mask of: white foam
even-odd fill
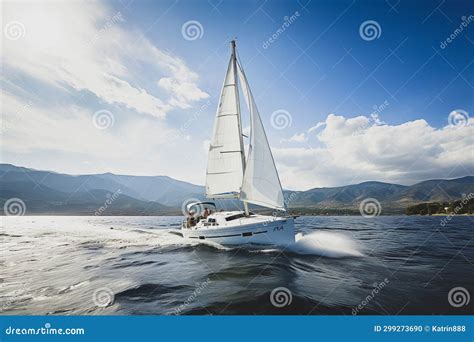
[[[197,244],[201,244],[209,246],[219,250],[224,250],[228,251],[229,250],[233,250],[234,248],[226,246],[220,244],[215,242],[202,240],[196,241],[189,241],[192,239],[188,239],[182,238],[183,240],[188,241],[188,243],[193,245]]]
[[[295,236],[296,241],[295,244],[288,247],[289,250],[295,253],[302,254],[318,255],[332,258],[351,257],[361,257],[365,255],[359,251],[356,243],[348,237],[342,234],[336,233],[319,231],[305,235],[300,233]]]
[[[34,221],[26,217],[5,217],[5,233],[17,233],[29,237],[41,237],[41,242],[54,244],[56,246],[66,243],[75,244],[93,242],[97,244],[102,244],[106,247],[113,248],[152,246],[166,247],[172,245],[190,245],[205,244],[220,250],[233,250],[234,248],[207,241],[187,239],[177,235],[180,229],[155,229],[143,228],[141,220],[145,218],[89,217],[54,217],[54,222],[51,217],[35,217]],[[335,258],[344,257],[358,257],[363,256],[355,242],[348,237],[338,233],[319,231],[307,235],[297,234],[295,244],[286,247],[289,251],[300,254],[318,255]],[[280,250],[269,247],[256,248],[252,246],[249,250],[253,252],[270,253]],[[11,259],[4,262],[8,266],[14,266],[17,261]],[[47,235],[47,239],[43,238]]]

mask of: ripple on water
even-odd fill
[[[89,250],[97,250],[102,249],[106,246],[105,245],[103,242],[97,241],[86,241],[79,244],[80,247]]]
[[[186,285],[177,285],[173,286],[153,283],[146,283],[117,293],[115,296],[115,300],[118,304],[122,301],[147,302],[151,302],[155,301],[159,299],[163,296],[169,296],[170,293],[174,293],[179,292],[183,290],[188,290],[194,288]]]

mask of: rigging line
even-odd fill
[[[238,58],[238,53],[236,53],[237,62],[238,70],[241,73],[246,84],[245,89],[246,87],[246,95],[245,97],[247,104],[250,115],[251,109],[251,104],[250,99],[251,93],[247,78],[242,65],[240,61],[240,58]]]
[[[239,95],[238,82],[239,84],[238,77],[238,67],[237,54],[236,43],[234,39],[231,43],[232,49],[231,61],[233,65],[234,86],[237,110],[239,135],[240,147],[241,151],[242,167],[243,173],[245,173],[246,164],[245,155],[245,151],[244,142],[242,136],[243,131],[242,128],[242,123],[240,103]]]

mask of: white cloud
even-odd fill
[[[2,143],[2,161],[39,169],[45,169],[74,174],[104,172],[140,175],[153,175],[164,174],[172,177],[203,184],[206,157],[207,152],[196,149],[196,142],[188,139],[175,139],[179,132],[171,128],[163,121],[148,117],[144,117],[139,120],[127,120],[127,111],[111,113],[114,117],[114,125],[102,130],[97,128],[93,121],[94,113],[78,106],[50,106],[46,108],[30,105],[14,95],[4,91],[1,95],[3,109],[1,139]]]
[[[326,126],[317,136],[321,147],[289,148],[273,149],[284,187],[294,189],[305,189],[322,186],[338,186],[372,180],[409,184],[432,178],[452,178],[474,173],[474,120],[470,118],[470,124],[463,127],[453,127],[449,126],[439,129],[432,128],[425,120],[417,120],[398,125],[379,125],[370,121],[369,117],[359,116],[352,119],[330,114],[325,121]]]
[[[24,28],[24,35],[16,40],[2,39],[1,61],[4,71],[1,78],[3,91],[1,95],[2,109],[2,161],[30,167],[73,173],[110,172],[148,175],[165,174],[203,184],[205,165],[204,154],[189,135],[184,135],[172,128],[164,117],[174,109],[187,108],[208,95],[198,85],[199,75],[190,69],[182,59],[156,47],[140,32],[131,29],[126,16],[96,2],[17,2],[2,3],[2,23],[19,22]],[[93,113],[99,110],[109,110],[114,116],[114,126],[103,130],[97,129],[92,123]],[[147,114],[137,118],[137,113]]]
[[[198,75],[189,69],[181,59],[158,49],[145,38],[141,39],[141,32],[129,32],[122,28],[123,22],[127,20],[119,13],[114,13],[97,3],[87,2],[52,2],[48,3],[32,2],[9,2],[3,5],[3,19],[5,23],[12,21],[20,22],[25,27],[25,36],[17,40],[3,39],[2,61],[7,67],[20,71],[64,90],[71,88],[77,91],[87,90],[109,104],[115,104],[160,118],[164,117],[172,108],[187,108],[193,103],[209,96],[198,87]],[[162,76],[155,87],[146,90],[140,85],[140,71],[129,68],[141,62],[155,74]],[[134,62],[125,64],[124,60],[133,60]],[[159,94],[164,90],[166,94]]]
[[[313,132],[317,131],[318,129],[326,124],[325,122],[318,122],[316,125],[311,127],[304,132],[295,134],[291,137],[288,139],[282,139],[281,142],[292,142],[299,143],[306,142],[308,139],[310,134]]]
[[[196,84],[192,82],[181,81],[177,79],[173,78],[162,78],[158,81],[158,85],[164,89],[172,93],[174,96],[170,102],[173,105],[184,109],[191,107],[190,102],[192,101],[196,101],[207,98],[210,96],[198,88]]]
[[[294,135],[289,139],[286,141],[293,142],[303,142],[307,140],[306,134],[304,133],[300,133],[302,134],[296,134]]]
[[[127,125],[121,125],[117,114],[112,113],[115,122],[114,126],[103,130],[98,129],[93,121],[93,113],[83,108],[77,106],[40,108],[36,106],[26,106],[22,100],[4,91],[1,97],[4,113],[2,122],[3,126],[2,135],[3,151],[8,153],[25,154],[32,154],[39,149],[46,151],[53,151],[60,154],[86,155],[90,158],[103,159],[105,155],[108,161],[126,160],[135,155],[144,154],[157,156],[160,145],[164,143],[175,133],[162,122],[154,120],[147,121],[143,120],[127,121]]]

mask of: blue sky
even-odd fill
[[[448,112],[453,111],[453,104],[471,113],[473,106],[474,65],[470,63],[473,57],[474,27],[470,27],[446,49],[441,49],[440,44],[460,24],[462,16],[471,13],[474,7],[469,1],[454,1],[442,5],[439,11],[434,9],[442,2],[425,1],[423,7],[411,1],[403,1],[393,8],[386,1],[310,1],[304,8],[305,2],[283,1],[254,2],[250,1],[230,1],[214,2],[210,1],[154,2],[137,2],[136,12],[130,20],[140,19],[139,28],[149,31],[148,37],[181,56],[186,56],[187,63],[195,70],[200,70],[202,87],[213,93],[216,84],[220,84],[227,60],[229,40],[236,35],[240,55],[257,95],[262,97],[259,104],[263,113],[271,113],[274,109],[285,108],[294,114],[293,130],[303,129],[313,122],[324,120],[328,113],[338,113],[353,116],[371,112],[373,107],[387,100],[391,103],[383,115],[388,123],[400,123],[422,117],[436,127],[445,126]],[[191,42],[181,39],[181,24],[188,20],[198,20],[205,30],[202,39]],[[382,31],[380,38],[373,41],[364,41],[359,35],[359,25],[369,19],[378,21]],[[301,15],[267,50],[261,46],[284,22],[283,18],[297,11]],[[166,14],[155,24],[156,14],[167,10]],[[361,86],[362,81],[378,67],[378,69]]]
[[[473,173],[473,135],[471,114],[474,108],[474,4],[470,1],[217,1],[124,1],[96,2],[50,2],[42,5],[11,1],[4,4],[2,64],[3,114],[2,161],[30,167],[73,173],[107,172],[154,175],[161,174],[203,184],[206,164],[206,147],[210,138],[219,93],[229,56],[229,40],[236,36],[240,58],[257,101],[284,187],[295,189],[340,185],[370,180],[387,181],[408,184],[430,178],[453,178]],[[187,35],[185,29],[190,25],[197,28],[197,36]],[[274,119],[279,116],[283,119],[282,126]],[[370,28],[375,28],[375,36],[371,36]],[[360,32],[367,24],[369,31]]]

